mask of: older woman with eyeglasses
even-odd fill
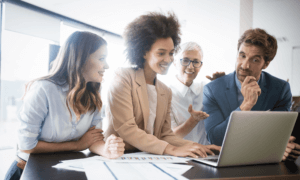
[[[171,125],[173,130],[176,135],[185,139],[189,140],[205,145],[210,144],[206,137],[206,134],[203,120],[210,116],[206,113],[201,111],[202,107],[203,93],[203,87],[207,82],[203,80],[199,83],[194,81],[203,65],[203,52],[201,48],[197,43],[193,42],[189,42],[182,45],[179,52],[177,53],[175,61],[173,62],[177,70],[177,74],[175,78],[170,85],[172,92],[171,120]],[[211,80],[223,75],[225,73],[215,73],[212,78],[206,77]]]

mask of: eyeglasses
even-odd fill
[[[198,68],[204,63],[201,61],[196,61],[198,60],[194,61],[190,60],[191,59],[183,58],[185,59],[180,59],[181,65],[184,66],[189,66],[192,61],[193,67]]]

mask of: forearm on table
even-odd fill
[[[126,132],[122,131],[117,131],[121,138],[126,142],[132,146],[142,151],[151,153],[156,154],[162,154],[165,147],[167,143],[159,139],[155,136],[151,134],[147,134],[145,131],[138,128],[135,130],[129,131],[129,130]],[[132,133],[129,133],[127,132],[131,132]]]
[[[181,137],[179,138],[183,138],[189,133],[190,133],[197,124],[198,123],[191,115],[190,118],[185,121],[185,122],[178,126],[173,129],[174,132],[176,136]]]
[[[163,152],[163,154],[168,155],[177,156],[175,151],[176,151],[177,148],[181,146],[172,145],[171,142],[169,145],[168,143]],[[185,140],[183,141],[187,142],[183,145],[190,144],[194,144],[194,142]]]
[[[179,137],[175,135],[172,136],[171,134],[170,136],[166,136],[163,138],[161,139],[164,141],[165,141],[170,144],[177,147],[183,146],[190,143],[194,143],[192,141],[186,140]]]
[[[163,153],[165,155],[174,155],[174,151],[176,147],[170,144],[168,144],[165,149]]]
[[[185,145],[189,143],[194,143],[191,141],[189,141],[179,137],[175,135],[173,131],[170,128],[166,127],[164,127],[161,134],[162,134],[160,139],[170,144],[171,145],[178,147]],[[165,125],[167,126],[167,124]]]
[[[103,157],[104,153],[105,141],[98,141],[96,142],[89,147],[89,150],[94,153],[100,155],[102,155]]]
[[[21,150],[22,152],[29,153],[47,153],[54,152],[71,151],[76,151],[77,149],[77,145],[76,141],[63,142],[57,143],[41,141],[38,141],[37,146],[30,150]]]
[[[108,109],[107,114],[109,118],[109,121],[112,122],[109,127],[107,131],[110,131],[110,133],[105,133],[106,138],[107,137],[113,132],[123,139],[124,142],[142,151],[143,151],[156,154],[162,154],[164,150],[162,146],[167,142],[163,142],[155,136],[151,134],[147,134],[145,130],[140,129],[137,125],[134,117],[126,118],[129,120],[125,121],[123,117],[127,116],[125,115],[120,115],[121,113],[118,114],[114,116],[111,115],[117,111],[113,109]]]

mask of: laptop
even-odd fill
[[[206,158],[190,158],[196,161],[217,167],[222,167],[246,165],[269,163],[277,163],[281,161],[298,115],[298,112],[283,112],[261,111],[233,111],[230,116],[228,125],[225,134],[222,147],[219,155],[213,156],[209,156]]]
[[[298,116],[293,130],[292,135],[293,136],[296,138],[295,143],[300,144],[300,112],[298,112]]]

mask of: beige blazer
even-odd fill
[[[108,91],[108,102],[106,110],[106,115],[108,119],[108,128],[105,134],[105,138],[112,134],[119,136],[125,141],[125,150],[132,150],[136,148],[142,151],[158,154],[162,154],[169,143],[175,146],[181,146],[188,143],[194,143],[175,136],[171,128],[170,112],[172,93],[168,87],[158,80],[156,80],[157,100],[157,104],[156,117],[154,127],[154,135],[149,134],[145,131],[149,115],[149,106],[146,83],[143,69],[135,70],[131,68],[119,68],[115,73],[114,81],[112,82]]]

